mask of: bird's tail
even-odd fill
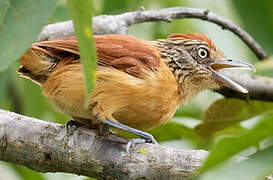
[[[31,80],[36,83],[40,85],[45,81],[58,62],[60,60],[59,59],[55,57],[49,49],[37,46],[36,44],[33,44],[31,48],[27,50],[23,56],[19,59],[19,61],[22,65],[18,70],[19,75],[23,77]]]
[[[79,51],[76,37],[66,37],[68,38],[63,38],[47,41],[38,42],[34,43],[30,49],[18,60],[22,65],[17,72],[24,77],[31,80],[40,85],[46,80],[49,75],[54,69],[57,64],[61,61],[65,61],[65,59],[79,59]]]

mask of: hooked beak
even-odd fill
[[[232,80],[225,76],[219,72],[217,72],[218,70],[227,69],[247,70],[254,71],[255,73],[255,69],[252,65],[245,62],[228,59],[229,60],[221,61],[216,61],[208,64],[209,69],[213,72],[212,77],[219,81],[222,85],[229,88],[242,93],[248,93],[248,90]]]

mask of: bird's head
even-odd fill
[[[167,62],[172,71],[175,75],[178,81],[181,86],[187,87],[194,91],[198,92],[204,89],[217,89],[224,86],[242,93],[248,93],[247,89],[246,89],[239,84],[233,81],[219,72],[219,70],[226,69],[234,69],[255,70],[253,66],[245,62],[232,60],[227,58],[213,43],[206,35],[193,33],[194,34],[174,34],[170,36],[166,39],[157,40],[157,45],[161,52],[162,56]]]

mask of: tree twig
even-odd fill
[[[96,131],[80,127],[73,129],[73,134],[67,135],[66,130],[63,125],[47,122],[13,113],[6,111],[0,109],[0,160],[14,163],[26,166],[36,171],[43,172],[64,172],[93,177],[101,179],[152,179],[179,179],[189,177],[194,170],[201,165],[208,153],[202,150],[179,150],[174,148],[151,144],[138,145],[131,149],[130,155],[127,154],[125,148],[127,141],[126,139],[112,135],[105,137],[98,136]]]
[[[272,78],[257,76],[241,72],[232,73],[230,72],[222,72],[231,79],[240,84],[247,89],[248,89],[249,93],[247,94],[243,94],[232,90],[227,88],[223,88],[217,92],[221,93],[224,96],[228,98],[233,98],[258,100],[269,101],[273,101],[273,80]]]
[[[218,25],[225,29],[229,30],[235,34],[244,41],[260,60],[267,58],[267,55],[262,48],[248,33],[244,31],[238,26],[230,20],[215,14],[206,9],[195,8],[179,7],[175,7],[171,8],[162,9],[154,10],[141,10],[133,12],[129,12],[117,15],[103,15],[94,17],[93,22],[93,29],[95,34],[106,34],[113,33],[126,34],[128,29],[131,25],[146,22],[159,21],[163,21],[170,22],[174,19],[191,18],[196,18],[208,21]],[[58,23],[45,26],[37,40],[39,41],[53,39],[60,37],[65,37],[70,36],[74,34],[73,26],[71,21]]]

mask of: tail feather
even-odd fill
[[[71,59],[79,59],[79,50],[77,45],[77,41],[75,37],[69,37],[71,38],[58,39],[50,41],[46,41],[34,43],[30,49],[18,60],[23,65],[19,68],[18,72],[21,76],[31,80],[40,85],[46,80],[49,75],[53,70],[58,63],[62,60],[62,61],[68,58]]]
[[[22,65],[18,70],[19,75],[26,78],[31,80],[39,85],[40,85],[45,81],[49,74],[58,62],[59,60],[55,57],[53,56],[52,52],[34,45],[19,59],[19,61]]]

